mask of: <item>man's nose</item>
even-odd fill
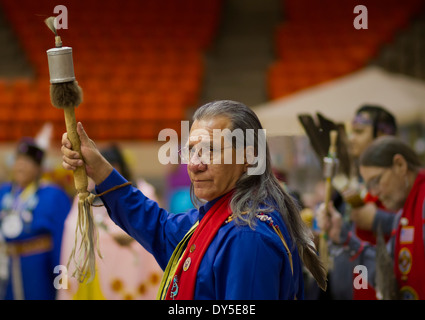
[[[196,156],[198,155],[194,155],[190,160],[188,164],[188,170],[189,170],[194,173],[201,171],[205,171],[207,168],[207,164],[205,164]],[[195,158],[197,159],[194,159]]]

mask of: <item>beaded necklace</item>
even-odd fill
[[[19,192],[14,185],[9,193],[5,194],[1,202],[0,220],[1,232],[6,238],[15,238],[19,236],[23,230],[27,231],[33,219],[33,211],[36,207],[38,203],[38,199],[36,192],[38,189],[38,183],[33,182]]]

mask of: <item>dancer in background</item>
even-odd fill
[[[60,254],[64,222],[70,210],[71,202],[67,194],[58,186],[41,182],[42,166],[45,152],[33,138],[23,138],[18,145],[12,173],[12,181],[0,186],[0,248],[4,249],[0,251],[0,293],[4,299],[34,299],[38,300],[55,299],[56,291],[53,283],[56,276],[53,269],[60,264]]]
[[[354,162],[354,182],[341,194],[337,193],[333,200],[334,207],[341,213],[357,237],[374,245],[376,241],[377,226],[380,225],[387,239],[391,233],[395,214],[384,208],[377,197],[366,192],[361,200],[360,195],[365,188],[362,177],[360,175],[358,162],[361,155],[374,140],[382,136],[391,136],[397,134],[397,126],[395,117],[385,108],[375,105],[363,105],[357,109],[352,120],[352,131],[349,137],[349,146],[350,154]],[[375,287],[370,283],[366,289],[357,290],[353,285],[355,274],[353,270],[359,263],[357,258],[360,253],[356,251],[341,250],[330,244],[329,253],[334,263],[329,273],[329,289],[325,298],[343,300],[376,300]]]
[[[327,231],[331,240],[337,245],[346,250],[356,253],[356,260],[359,264],[367,267],[368,280],[375,286],[375,276],[377,272],[386,272],[381,274],[378,289],[379,295],[385,299],[391,298],[408,299],[425,299],[425,279],[423,275],[425,264],[424,222],[425,218],[425,170],[417,154],[406,144],[397,138],[388,136],[379,138],[372,143],[360,157],[360,172],[369,191],[375,196],[390,210],[398,212],[394,221],[392,235],[388,246],[392,259],[387,259],[389,266],[384,266],[381,271],[375,267],[385,255],[380,255],[378,260],[376,247],[358,238],[343,220],[341,215],[332,205],[329,210],[330,216],[325,213],[323,206],[319,209],[319,223],[322,228]],[[394,284],[390,283],[392,278],[396,279]]]

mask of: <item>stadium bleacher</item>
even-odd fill
[[[285,20],[276,28],[275,41],[277,60],[270,67],[268,71],[268,94],[270,99],[276,99],[303,89],[338,77],[354,71],[366,65],[378,52],[383,45],[392,41],[397,32],[406,27],[409,21],[425,3],[421,0],[409,0],[403,1],[391,0],[387,1],[367,0],[360,3],[367,8],[368,29],[356,29],[353,23],[358,14],[354,13],[354,8],[359,5],[359,1],[349,0],[340,1],[335,0],[311,1],[307,0],[283,0],[282,4]]]

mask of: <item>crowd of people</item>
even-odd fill
[[[262,125],[253,111],[242,103],[228,100],[206,103],[195,111],[187,145],[187,165],[173,166],[169,179],[179,192],[168,194],[167,210],[161,207],[154,188],[143,179],[135,180],[118,146],[99,150],[79,122],[77,129],[81,142],[82,154],[74,152],[65,132],[62,140],[63,168],[72,171],[83,165],[91,179],[90,191],[98,194],[110,191],[100,197],[103,206],[92,208],[99,233],[98,240],[103,259],[97,258],[94,281],[81,283],[69,276],[66,289],[55,288],[55,266],[66,265],[73,245],[77,214],[77,200],[56,185],[42,180],[42,165],[46,152],[33,139],[25,138],[18,143],[11,181],[0,186],[0,299],[294,299],[374,300],[379,299],[425,299],[425,283],[419,272],[425,265],[425,171],[418,155],[408,144],[397,137],[398,130],[396,118],[382,106],[364,105],[355,111],[349,136],[349,151],[353,166],[352,183],[342,191],[334,187],[330,204],[321,199],[312,208],[314,223],[306,223],[302,211],[302,190],[292,190],[290,183],[272,167],[268,145],[260,148]],[[246,141],[242,146],[235,144],[231,136],[220,135],[220,148],[205,148],[205,142],[216,139],[215,130],[241,131]],[[318,249],[317,231],[326,233],[330,266],[326,268]],[[219,161],[229,149],[231,161]],[[367,268],[367,275],[356,272],[359,266]],[[255,174],[255,168],[261,165],[266,169],[260,174]],[[243,155],[243,162],[236,160],[240,151]],[[251,129],[255,139],[247,139]]]

